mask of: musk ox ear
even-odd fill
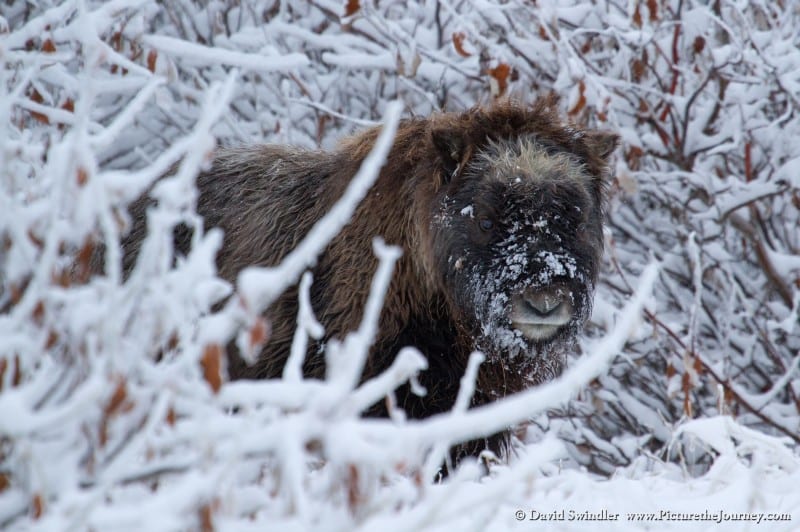
[[[443,176],[444,182],[448,182],[458,173],[467,154],[467,142],[464,135],[451,129],[435,129],[431,131],[431,139],[438,155],[443,169]]]
[[[603,160],[607,160],[611,154],[618,146],[620,139],[619,135],[611,132],[598,130],[590,130],[586,131],[584,139],[590,151]]]

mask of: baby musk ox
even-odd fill
[[[398,391],[397,401],[411,417],[424,417],[452,408],[471,351],[482,350],[487,358],[480,368],[473,405],[480,405],[558,376],[564,364],[565,350],[589,314],[602,248],[603,201],[608,157],[617,145],[617,135],[565,126],[558,116],[555,98],[544,98],[530,107],[506,101],[460,113],[445,113],[402,121],[382,173],[346,228],[332,241],[313,269],[312,308],[326,330],[322,342],[341,337],[358,326],[376,266],[372,243],[376,235],[403,249],[382,312],[377,336],[362,378],[370,378],[386,369],[402,346],[416,346],[427,359],[429,368],[419,377],[428,394],[420,398],[407,387]],[[219,149],[211,169],[198,177],[198,211],[208,227],[222,227],[226,238],[217,258],[220,276],[232,282],[243,267],[277,265],[342,194],[377,139],[377,127],[348,138],[332,153],[273,145]],[[273,330],[255,365],[248,366],[233,352],[227,368],[232,378],[279,378],[290,351],[298,306],[297,286],[284,293],[266,312]],[[310,346],[303,370],[307,377],[324,378],[324,353],[318,344]],[[488,440],[460,446],[455,455],[503,449],[508,435],[498,435]],[[134,250],[144,235],[144,200],[133,207],[136,223],[125,244]],[[177,231],[176,247],[185,252],[191,239],[186,231]],[[372,414],[385,414],[384,405],[375,405]],[[134,253],[127,253],[126,268],[132,268]]]

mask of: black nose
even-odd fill
[[[529,289],[523,295],[523,300],[529,312],[542,318],[551,316],[558,313],[564,303],[565,298],[561,291],[555,290],[535,290]]]

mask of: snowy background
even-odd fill
[[[711,530],[778,530],[800,529],[800,73],[800,5],[790,0],[506,0],[399,0],[37,1],[9,0],[0,4],[0,526],[10,530],[342,530],[477,530],[590,529]],[[381,262],[365,321],[327,355],[333,370],[327,381],[305,381],[289,370],[282,381],[227,382],[219,369],[224,345],[232,337],[243,347],[257,347],[265,332],[259,313],[285,282],[295,281],[370,185],[399,117],[466,108],[505,95],[528,101],[551,90],[561,95],[562,113],[574,122],[621,132],[623,143],[614,159],[605,263],[590,325],[563,379],[479,410],[465,411],[472,384],[467,374],[455,412],[424,421],[360,420],[359,413],[420,370],[420,355],[404,349],[389,372],[359,387],[357,377],[396,252],[378,246]],[[171,228],[180,221],[200,228],[193,181],[216,143],[272,142],[329,148],[348,133],[384,121],[386,134],[347,197],[298,253],[276,271],[250,271],[233,287],[216,277],[213,258],[223,235],[196,231],[193,252],[172,267]],[[448,444],[486,434],[515,423],[521,443],[507,463],[493,463],[488,477],[470,461],[440,484],[431,481]],[[125,208],[176,161],[180,170],[153,189],[160,206],[149,213],[151,231],[134,274],[123,283],[118,242],[131,223]],[[107,242],[105,276],[90,276],[89,259],[99,241]],[[297,341],[314,331],[313,319],[305,317]]]

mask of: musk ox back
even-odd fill
[[[424,417],[451,408],[470,353],[478,348],[487,355],[479,373],[473,405],[481,404],[553,378],[562,371],[565,350],[589,314],[602,248],[603,193],[607,158],[616,146],[616,135],[564,126],[555,109],[555,99],[547,98],[527,107],[509,101],[460,113],[448,113],[402,121],[382,173],[346,228],[331,242],[313,269],[312,306],[325,331],[324,339],[309,348],[304,366],[305,376],[323,378],[325,370],[322,343],[341,337],[358,325],[376,264],[370,241],[377,235],[403,250],[381,314],[379,333],[365,367],[365,380],[387,369],[401,346],[416,346],[428,360],[429,368],[420,378],[428,393],[422,398],[405,388],[398,391],[397,400],[411,417]],[[377,128],[349,137],[333,153],[268,145],[218,150],[212,168],[198,178],[198,210],[208,227],[222,227],[226,239],[217,258],[220,275],[232,282],[244,266],[274,266],[296,246],[313,225],[338,200],[377,138]],[[282,295],[266,312],[272,326],[271,338],[252,367],[231,352],[228,368],[231,378],[279,378],[290,351],[298,307],[296,286]],[[142,236],[145,200],[133,207],[136,224],[127,241],[126,268],[130,268]],[[176,232],[177,250],[187,250],[190,238],[186,231]],[[474,453],[483,449],[485,442],[473,442],[458,451]],[[505,439],[500,435],[489,442],[495,450]],[[384,414],[383,405],[375,405],[373,414]]]

